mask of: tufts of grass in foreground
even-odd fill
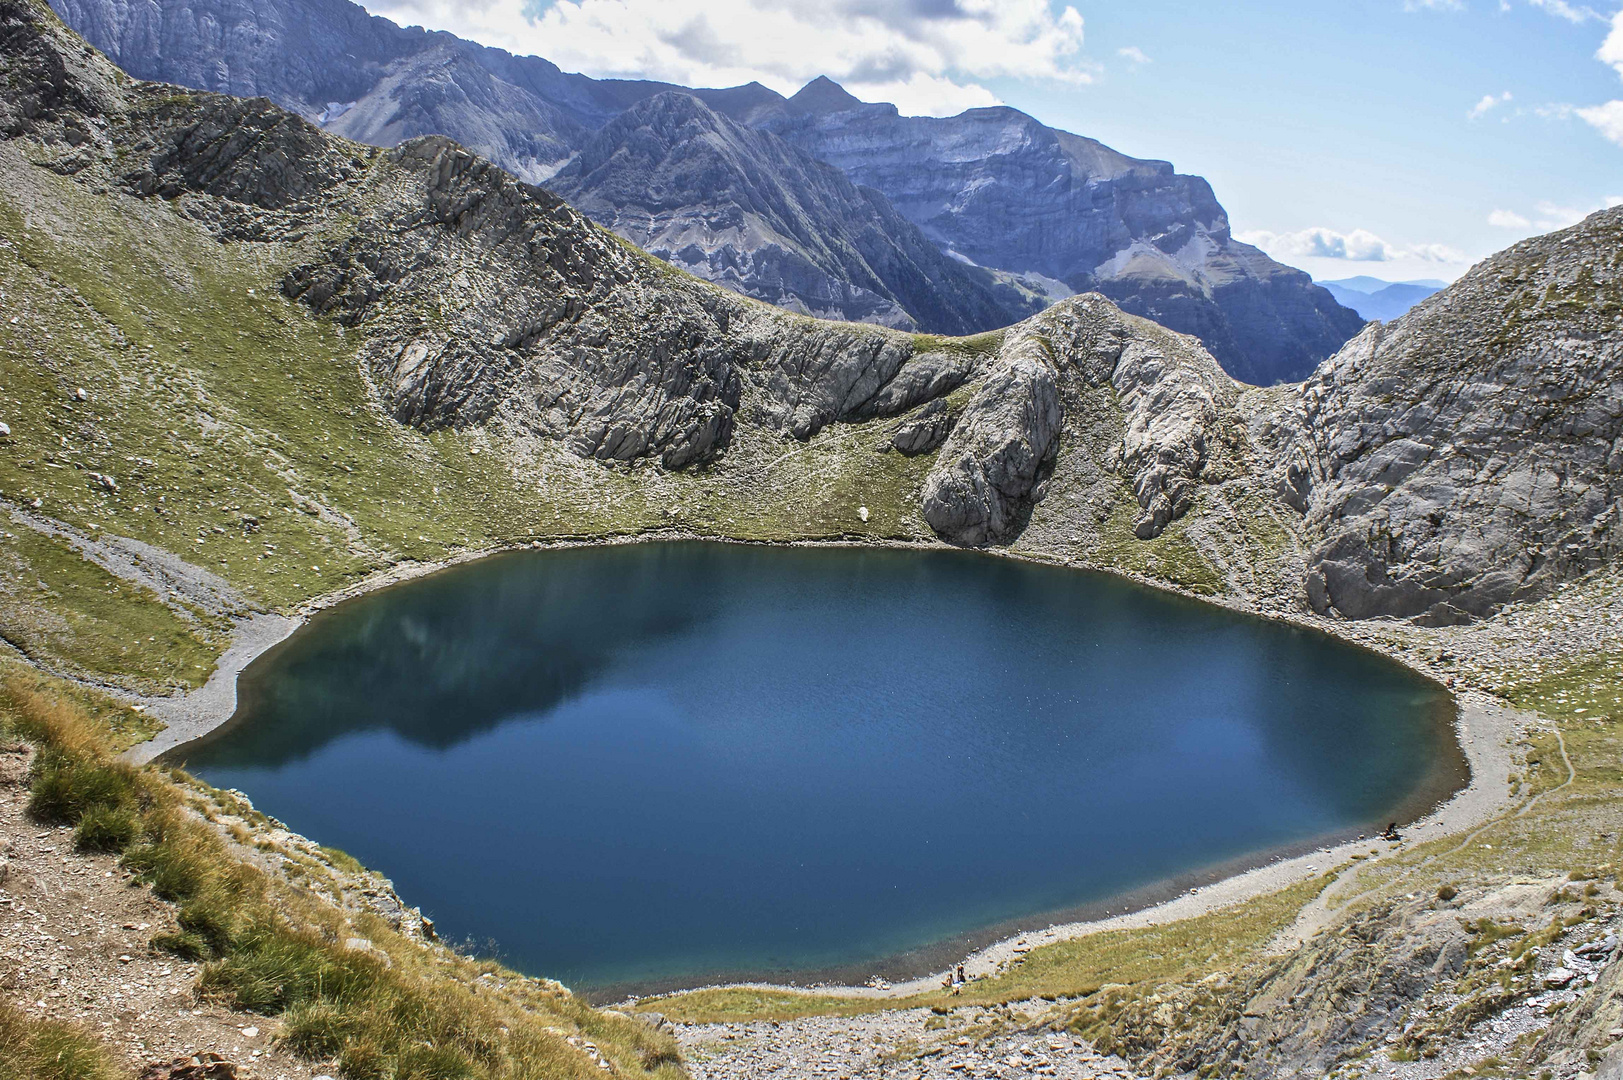
[[[595,1061],[567,1041],[572,1035],[593,1042],[618,1073],[673,1080],[683,1075],[675,1041],[638,1021],[597,1012],[555,984],[532,980],[404,939],[376,917],[345,914],[236,857],[223,837],[200,816],[184,779],[129,766],[109,756],[103,726],[65,696],[9,669],[0,674],[0,721],[10,733],[36,745],[29,812],[39,820],[74,826],[80,847],[113,852],[159,897],[176,904],[178,929],[154,938],[154,946],[205,962],[198,989],[202,996],[233,1008],[284,1019],[280,1035],[294,1051],[316,1060],[336,1059],[347,1080],[397,1080],[408,1077],[526,1080],[601,1076]],[[99,1080],[101,1073],[63,1072],[60,1080]],[[358,936],[372,943],[366,950],[347,947]],[[12,1071],[3,1075],[56,1075]]]
[[[114,1064],[106,1048],[90,1034],[74,1026],[54,1021],[33,1019],[16,1009],[0,1002],[0,1075],[17,1080],[121,1080],[122,1072]]]

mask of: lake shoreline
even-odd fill
[[[1369,863],[1402,846],[1352,837],[1347,832],[1219,863],[1121,895],[1061,912],[1040,913],[889,958],[815,972],[771,973],[764,982],[745,973],[696,986],[693,979],[623,984],[582,993],[592,1003],[633,1002],[640,997],[723,987],[892,1000],[939,988],[948,971],[960,963],[969,977],[980,978],[1002,971],[1031,948],[1108,931],[1158,925],[1203,915],[1283,888],[1348,863],[1361,853]],[[142,699],[151,715],[169,725],[155,739],[129,749],[125,759],[137,764],[150,762],[216,731],[236,713],[238,676],[252,663],[286,641],[316,613],[385,588],[505,553],[692,541],[767,547],[870,548],[905,550],[963,550],[938,541],[852,539],[780,541],[757,541],[699,535],[681,529],[624,536],[530,542],[462,552],[435,562],[396,564],[342,589],[308,600],[288,614],[260,613],[238,622],[231,643],[204,686],[181,696]],[[1454,742],[1466,764],[1465,785],[1417,810],[1400,824],[1427,841],[1468,829],[1508,803],[1509,744],[1530,720],[1483,695],[1462,697],[1449,690],[1455,705]],[[1253,617],[1322,632],[1344,643],[1366,649],[1446,687],[1451,682],[1398,649],[1386,648],[1367,628],[1294,611],[1268,609],[1241,599],[1205,596],[1170,583],[1089,563],[994,549],[981,553],[1039,565],[1095,572]],[[1018,928],[1047,919],[1064,919],[1039,930]],[[856,976],[876,973],[878,985],[857,984]]]
[[[948,944],[916,950],[916,954],[954,956],[923,975],[905,976],[883,985],[836,981],[836,975],[860,969],[880,974],[895,957],[818,973],[783,973],[782,981],[741,979],[728,981],[629,984],[581,991],[590,1004],[629,1006],[648,999],[703,990],[742,989],[876,1000],[902,999],[941,989],[948,972],[961,963],[969,980],[998,975],[1031,949],[1106,932],[1147,928],[1203,916],[1354,865],[1370,866],[1414,843],[1436,840],[1468,830],[1488,820],[1509,801],[1510,743],[1533,718],[1475,695],[1459,709],[1456,731],[1471,767],[1471,783],[1419,818],[1399,822],[1403,838],[1400,844],[1342,833],[1231,860],[1075,909],[1076,918],[1039,929],[1007,930],[1008,923],[990,929],[1001,934],[992,943],[953,953]],[[1013,923],[1035,922],[1052,917],[1045,912]],[[1107,913],[1124,905],[1128,910],[1115,914]]]

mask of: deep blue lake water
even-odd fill
[[[261,810],[383,872],[452,939],[494,940],[508,964],[585,988],[833,969],[903,975],[933,945],[938,962],[1010,924],[1044,925],[1061,914],[1206,868],[1416,813],[1464,780],[1445,692],[1391,662],[1321,635],[1224,611],[1105,576],[966,553],[661,543],[503,555],[366,596],[324,613],[242,675],[239,714],[223,729],[173,756],[210,783],[245,790]]]

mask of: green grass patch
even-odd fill
[[[1101,564],[1174,584],[1200,595],[1217,595],[1224,591],[1223,576],[1186,535],[1190,517],[1199,515],[1198,501],[1207,497],[1204,491],[1197,499],[1197,508],[1185,517],[1170,523],[1160,536],[1148,541],[1137,538],[1132,529],[1141,512],[1136,499],[1124,484],[1101,531],[1093,558]]]
[[[30,660],[68,673],[116,682],[134,689],[157,690],[201,685],[212,671],[225,628],[178,614],[149,589],[118,578],[86,559],[68,542],[13,523],[10,531],[0,534],[0,636]]]

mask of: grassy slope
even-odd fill
[[[913,507],[928,461],[879,452],[886,437],[879,424],[838,426],[801,445],[746,428],[722,464],[690,475],[579,460],[550,443],[524,442],[487,431],[419,433],[382,414],[358,369],[355,337],[281,298],[277,285],[300,251],[219,244],[183,217],[183,205],[93,194],[78,184],[22,162],[7,148],[0,157],[0,289],[7,317],[0,320],[0,417],[13,431],[0,445],[0,496],[88,532],[131,537],[177,553],[230,581],[256,606],[286,609],[397,563],[536,540],[625,535],[666,527],[750,539],[927,537]],[[122,588],[114,611],[101,598],[120,590],[64,548],[15,528],[0,546],[0,575],[12,583],[0,605],[0,633],[35,660],[67,673],[139,688],[196,685],[224,643],[219,634],[138,589]],[[114,491],[90,474],[114,476]]]
[[[295,1051],[317,1061],[335,1059],[349,1080],[413,1077],[465,1080],[556,1080],[597,1076],[604,1071],[577,1044],[590,1041],[621,1075],[673,1080],[682,1074],[674,1041],[641,1022],[592,1009],[556,984],[528,978],[407,938],[373,915],[347,913],[319,895],[356,864],[338,852],[316,859],[280,850],[267,837],[216,823],[240,809],[237,799],[182,777],[124,765],[110,755],[122,734],[107,714],[83,708],[84,693],[8,660],[0,663],[0,736],[34,743],[29,814],[42,825],[71,826],[80,849],[115,853],[153,894],[176,905],[179,930],[154,937],[152,946],[206,961],[197,992],[235,1008],[282,1019],[277,1035]],[[7,1075],[57,1080],[110,1080],[117,1075],[92,1037],[62,1025],[32,1021],[0,1005],[0,1065]],[[266,873],[255,864],[258,849],[302,860],[298,879]],[[358,932],[372,943],[367,951],[352,950],[344,943]]]

